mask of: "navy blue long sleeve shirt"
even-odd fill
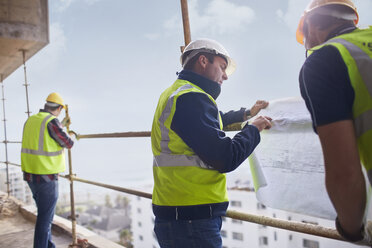
[[[251,154],[260,141],[259,131],[255,126],[247,125],[238,133],[232,138],[228,137],[220,127],[218,119],[218,110],[216,105],[211,101],[207,95],[193,92],[180,96],[177,100],[176,111],[170,128],[178,134],[181,138],[202,160],[205,163],[222,173],[233,171]],[[198,86],[216,100],[221,90],[221,86],[217,83],[190,71],[182,70],[179,75],[179,79],[186,80]],[[239,111],[230,112],[226,115],[223,115],[222,119],[227,122],[224,125],[243,120],[244,108]]]

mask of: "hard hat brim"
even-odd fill
[[[303,30],[305,15],[302,15],[302,16],[299,22],[296,32],[296,38],[297,42],[303,45],[304,45],[304,35]]]

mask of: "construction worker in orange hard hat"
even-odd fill
[[[222,84],[235,71],[235,64],[226,49],[216,41],[208,39],[199,39],[190,43],[185,49],[181,57],[182,70],[173,84],[161,94],[154,117],[151,134],[152,149],[154,157],[153,167],[154,185],[152,201],[155,218],[155,225],[154,229],[160,247],[175,248],[203,247],[222,248],[221,228],[222,222],[221,216],[225,215],[229,203],[227,194],[225,173],[233,171],[242,164],[253,151],[260,141],[260,131],[271,128],[271,118],[261,116],[244,126],[241,131],[232,138],[227,137],[223,130],[224,126],[237,122],[241,122],[256,114],[269,104],[265,101],[257,101],[251,109],[247,110],[243,108],[238,111],[231,111],[224,114],[218,110],[216,100],[220,93]]]
[[[359,244],[372,245],[370,225],[365,221],[366,197],[366,183],[362,171],[362,165],[367,172],[369,182],[372,183],[372,49],[372,27],[361,29],[356,27],[359,17],[356,6],[351,0],[312,0],[301,17],[296,34],[297,41],[305,46],[308,56],[302,67],[299,78],[301,94],[305,101],[312,118],[314,129],[318,135],[322,146],[325,164],[325,177],[328,194],[337,212],[336,227],[341,236],[351,242],[355,242]]]
[[[64,132],[61,124],[57,118],[65,106],[62,97],[57,93],[51,93],[47,98],[43,109],[37,114],[30,116],[24,124],[21,155],[21,167],[24,175],[24,179],[28,184],[32,192],[37,208],[37,217],[34,235],[34,248],[39,248],[56,247],[52,241],[51,230],[51,224],[53,220],[56,205],[58,197],[58,173],[65,171],[65,159],[64,148],[70,149],[74,143],[68,135]]]

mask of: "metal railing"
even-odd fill
[[[344,240],[337,232],[335,229],[328,228],[317,225],[292,221],[282,220],[265,216],[255,215],[236,211],[228,210],[227,213],[227,217],[234,219],[282,229],[290,231],[298,232],[336,240]],[[152,195],[148,193],[135,190],[102,183],[77,177],[72,170],[72,159],[70,150],[68,150],[69,174],[60,176],[70,181],[71,225],[72,223],[72,243],[69,247],[81,247],[77,244],[76,231],[76,221],[74,195],[74,181],[114,190],[120,192],[146,198],[151,199]],[[142,131],[140,132],[128,132],[112,133],[90,134],[76,134],[76,139],[106,138],[150,137],[150,131]],[[181,5],[182,15],[185,45],[181,47],[181,51],[190,43],[191,39],[189,18],[188,13],[187,0],[181,0]],[[13,163],[8,161],[7,144],[18,144],[22,142],[18,141],[8,141],[6,134],[5,103],[3,82],[1,77],[2,86],[4,125],[5,140],[2,142],[5,146],[6,161],[0,161],[7,165],[7,174],[8,194],[10,193],[9,186],[9,176],[8,165],[19,166],[19,164]],[[26,51],[22,49],[25,81],[24,85],[26,90],[27,109],[26,113],[30,117],[28,90],[29,85],[27,81],[26,71],[25,56]],[[226,131],[235,131],[240,129],[240,125],[236,124],[227,128]],[[69,132],[70,130],[69,123],[66,127]],[[68,108],[67,108],[66,114],[68,117]]]
[[[228,210],[226,217],[234,219],[257,224],[301,233],[332,239],[336,240],[345,241],[338,233],[335,229],[323,227],[323,226],[312,224],[293,221],[283,220],[260,215],[256,215],[238,211]],[[68,174],[66,175],[61,175],[59,176],[66,179],[71,182],[75,181],[100,187],[113,190],[124,193],[134,195],[141,197],[151,199],[153,195],[149,193],[131,189],[103,183],[86,179],[80,178],[74,175]],[[74,209],[74,198],[70,196],[71,202],[71,216],[75,216]],[[20,165],[13,163],[8,163],[11,165],[15,165],[20,167]],[[76,218],[74,223],[72,220],[72,226],[76,225]],[[76,238],[76,232],[71,235]],[[73,195],[73,191],[70,191],[70,195]],[[75,244],[73,241],[73,245],[77,245],[75,239]],[[72,231],[76,230],[75,226]]]

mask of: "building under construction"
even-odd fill
[[[10,204],[18,211],[25,220],[35,221],[35,212],[22,203],[17,201],[12,205],[9,197],[18,195],[22,192],[22,200],[27,201],[32,201],[30,193],[19,186],[19,180],[16,175],[21,173],[20,165],[16,162],[19,158],[12,157],[16,154],[8,150],[19,148],[21,141],[9,136],[8,132],[11,127],[6,116],[23,115],[24,120],[37,110],[30,108],[30,103],[32,88],[30,73],[33,69],[27,66],[29,59],[42,50],[49,42],[49,15],[48,0],[0,0],[0,75],[2,90],[2,115],[4,135],[4,148],[1,154],[1,167],[5,172],[0,183],[5,185],[5,195],[0,195],[0,227],[4,221],[13,215],[1,215]],[[293,214],[293,219],[282,212],[269,210],[255,199],[253,187],[237,188],[230,190],[230,206],[224,224],[233,231],[222,230],[224,240],[231,239],[232,246],[226,245],[222,247],[247,247],[254,243],[259,247],[295,247],[317,248],[321,247],[318,240],[328,240],[323,243],[330,245],[335,243],[326,243],[336,240],[339,247],[352,247],[345,242],[335,229],[323,226],[321,221],[317,222],[302,220],[300,215]],[[66,157],[68,171],[59,176],[69,185],[69,194],[68,201],[71,212],[69,220],[58,218],[53,228],[69,238],[68,245],[72,247],[121,247],[77,225],[78,219],[76,212],[76,186],[83,184],[93,192],[103,188],[127,196],[131,196],[132,211],[142,212],[142,217],[133,217],[132,224],[133,238],[135,247],[148,247],[151,243],[154,247],[158,247],[152,231],[153,227],[153,216],[150,208],[146,209],[150,204],[151,194],[151,187],[143,187],[143,191],[136,187],[124,187],[112,184],[108,181],[96,180],[82,174],[76,174],[76,168],[80,166],[74,162],[74,151],[67,150]],[[141,139],[149,139],[150,131],[119,130],[115,132],[111,132],[103,127],[102,132],[94,133],[80,129],[76,136],[78,144],[90,146],[88,142],[99,139],[106,143],[114,142],[118,139],[124,139],[129,143]],[[18,98],[24,98],[24,107],[25,111],[17,113],[7,113],[7,79],[19,68],[23,68],[23,89],[17,93]],[[180,0],[178,14],[182,17],[183,29],[178,31],[183,35],[184,42],[177,45],[179,54],[191,40],[191,32],[187,0]],[[15,227],[13,233],[10,229],[0,231],[0,247],[2,243],[8,247],[29,247],[28,243],[12,246],[11,238],[22,236],[22,230]],[[77,131],[73,125],[74,121],[74,115],[78,115],[77,110],[72,110],[75,106],[66,107],[66,115],[71,117],[72,122],[66,126],[68,131],[72,130]],[[256,224],[259,231],[248,238],[238,231]],[[100,147],[100,155],[105,162],[105,145]],[[235,131],[239,129],[240,125],[228,127],[227,131]],[[110,122],[110,116],[101,116],[96,118]],[[60,247],[67,245],[65,240],[60,239]],[[18,219],[12,222],[14,226],[23,221]],[[298,239],[292,238],[297,234],[305,234]],[[80,151],[89,151],[89,149],[79,148]],[[242,204],[246,206],[251,206],[242,209]],[[105,91],[103,87],[96,90]],[[255,209],[254,213],[246,211]],[[274,213],[281,213],[279,217]],[[91,156],[88,152],[85,156]]]

